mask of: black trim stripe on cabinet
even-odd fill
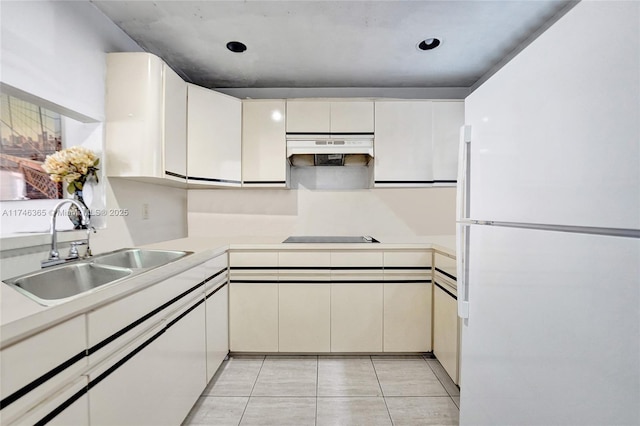
[[[86,356],[86,350],[83,351],[70,358],[47,372],[3,399],[0,403],[0,410],[6,407],[17,400],[49,380],[69,367],[82,359]]]
[[[214,294],[227,285],[226,281],[204,298],[195,303],[184,312],[170,322],[163,328],[129,353],[93,380],[88,383],[88,386],[82,389],[68,399],[38,422],[35,425],[43,425],[49,422],[73,403],[131,359],[163,334],[170,328],[198,307]],[[217,276],[227,268],[212,276],[200,284],[204,284]]]
[[[85,357],[90,355],[137,326],[148,319],[197,289],[218,276],[226,272],[228,268],[224,268],[191,288],[182,293],[168,302],[157,308],[125,327],[93,346],[79,353],[55,367],[21,388],[17,390],[0,401],[0,410],[1,410],[27,394]]]
[[[329,136],[333,136],[339,139],[341,137],[339,136],[348,135],[375,136],[373,132],[341,132],[337,133],[327,132],[287,132],[286,135],[288,137],[294,137],[300,135],[304,136],[315,135]]]
[[[331,279],[323,280],[306,280],[302,279],[280,280],[265,280],[263,279],[247,280],[230,279],[230,284],[238,283],[251,284],[311,284],[375,284],[394,283],[392,284],[403,283],[431,283],[431,279],[422,280],[418,279],[414,280],[329,280]]]
[[[457,300],[457,296],[436,281],[434,281],[434,285],[441,289],[442,290],[456,300]]]
[[[240,271],[244,270],[248,271],[257,270],[281,270],[294,271],[298,270],[302,271],[315,270],[334,270],[338,271],[349,270],[405,270],[423,270],[427,271],[433,268],[430,266],[417,266],[419,267],[411,266],[366,266],[342,267],[320,266],[236,266],[229,269],[232,271]]]
[[[185,175],[180,174],[173,172],[172,172],[165,170],[165,174],[169,176],[175,177],[183,179],[187,179],[187,176]]]
[[[457,278],[451,274],[448,273],[436,267],[435,270],[448,277],[455,281],[457,281]]]
[[[235,180],[222,179],[212,178],[208,178],[191,176],[187,176],[187,180],[211,182],[228,183],[241,184],[241,181]]]
[[[226,272],[226,267],[216,273],[170,300],[132,323],[124,327],[120,330],[88,349],[88,355],[90,355],[123,335],[142,323],[178,301],[199,288],[203,286],[210,281],[225,272]]]
[[[49,413],[39,421],[35,423],[35,426],[41,426],[46,424],[71,405],[85,394],[88,392],[88,387],[84,387],[77,392],[65,401],[59,406],[55,409]]]
[[[385,181],[379,180],[381,181],[374,181],[374,184],[425,184],[446,183],[457,183],[457,180],[383,180]]]
[[[386,266],[382,269],[387,270],[430,270],[433,268],[430,266]]]
[[[286,181],[243,181],[243,184],[257,184],[255,185],[262,184],[286,184]]]

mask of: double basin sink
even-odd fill
[[[154,268],[162,266],[191,254],[193,252],[162,250],[136,249],[127,248],[84,259],[6,280],[4,282],[40,304],[48,306],[57,304],[79,296],[102,286],[116,282],[139,274]]]

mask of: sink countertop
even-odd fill
[[[61,304],[50,306],[42,306],[5,284],[0,286],[0,347],[11,344],[27,336],[38,332],[78,315],[140,290],[193,267],[230,249],[298,250],[305,249],[311,250],[352,249],[365,250],[433,248],[451,256],[455,256],[455,236],[413,238],[376,238],[382,242],[374,244],[330,244],[326,243],[308,244],[301,243],[287,244],[281,243],[287,236],[257,237],[233,237],[211,238],[191,237],[145,245],[140,248],[191,251],[193,254],[160,267],[148,271],[130,278],[126,278],[114,285],[106,285],[98,290]]]

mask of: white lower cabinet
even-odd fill
[[[331,352],[382,352],[383,348],[383,284],[371,283],[343,284],[335,284],[331,283]]]
[[[89,417],[88,396],[86,392],[88,381],[86,376],[82,376],[67,386],[63,389],[47,398],[35,407],[19,418],[14,421],[9,419],[3,415],[0,423],[4,425],[24,425],[43,424],[63,426],[77,426],[89,424]],[[62,411],[58,412],[62,406],[66,407]]]
[[[452,379],[454,383],[459,384],[458,352],[459,350],[459,328],[457,312],[457,301],[454,297],[453,292],[444,290],[437,284],[434,288],[434,325],[433,352],[436,357]]]
[[[206,385],[205,330],[205,310],[201,295],[193,298],[179,309],[158,323],[125,348],[106,360],[89,374],[90,383],[89,400],[91,425],[175,425],[181,423]]]
[[[431,323],[432,287],[431,283],[393,283],[384,285],[384,352],[427,352],[431,350]]]
[[[2,410],[0,414],[4,422],[22,415],[24,411],[33,406],[39,404],[41,400],[61,386],[78,375],[87,365],[87,360],[84,354],[86,347],[86,322],[83,314],[5,348],[0,351],[0,395],[2,402]],[[54,369],[58,369],[59,373],[45,381],[41,379]],[[58,368],[64,364],[69,364],[66,368]]]
[[[228,354],[229,350],[228,315],[228,285],[221,284],[218,286],[214,286],[215,290],[207,291],[206,308],[206,347],[207,355],[206,359],[207,371],[207,382],[211,379]]]
[[[306,283],[279,284],[279,352],[330,352],[331,348],[330,328],[331,306],[331,289],[329,284],[323,283],[314,284]]]
[[[237,352],[278,352],[278,283],[245,283],[231,282],[230,286],[229,307],[229,318],[230,350]]]

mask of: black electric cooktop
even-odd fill
[[[285,243],[379,243],[379,241],[369,236],[290,236],[282,242]]]

